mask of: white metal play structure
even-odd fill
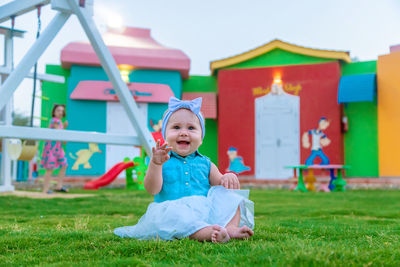
[[[56,10],[57,14],[35,42],[14,70],[10,70],[10,66],[4,66],[8,70],[9,76],[2,83],[0,89],[0,110],[4,110],[6,119],[4,125],[0,125],[0,138],[17,138],[37,140],[48,140],[91,143],[101,143],[121,145],[142,145],[149,156],[151,153],[151,149],[155,144],[152,136],[146,126],[144,121],[140,119],[141,114],[127,86],[122,79],[116,63],[104,42],[92,18],[93,0],[16,0],[0,7],[0,23],[33,10],[40,6],[51,4],[52,9]],[[76,15],[92,45],[127,114],[129,119],[137,133],[137,136],[112,135],[104,133],[75,131],[67,130],[59,131],[51,129],[11,126],[11,107],[9,103],[12,98],[14,92],[24,78],[28,76],[31,69],[40,57],[71,15]],[[5,152],[5,142],[3,147],[0,183],[0,191],[11,191],[14,189],[11,183],[10,166],[8,156]]]

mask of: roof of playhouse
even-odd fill
[[[185,92],[183,93],[182,94],[182,100],[192,100],[199,97],[202,97],[202,102],[201,111],[204,117],[205,118],[209,118],[216,119],[217,117],[217,97],[215,92]]]
[[[70,96],[71,99],[87,100],[110,101],[118,101],[118,97],[111,83],[106,81],[80,81]],[[128,83],[128,88],[130,91],[136,102],[151,103],[168,103],[170,97],[175,96],[169,86],[164,84],[142,83]]]
[[[127,65],[134,68],[166,70],[175,70],[181,72],[182,78],[189,78],[190,60],[188,56],[180,50],[166,47],[160,44],[152,38],[149,29],[127,27],[121,32],[111,30],[103,34],[103,39],[111,52],[118,65]],[[61,56],[62,67],[69,69],[72,64],[81,65],[100,66],[100,62],[90,43],[78,42],[71,42],[62,49]]]
[[[212,74],[219,69],[224,68],[231,67],[235,65],[255,58],[272,51],[272,50],[279,49],[289,52],[306,56],[325,59],[340,60],[348,63],[352,62],[348,51],[344,51],[324,50],[304,47],[285,42],[277,39],[251,50],[245,52],[234,56],[223,59],[217,60],[210,62],[210,66]]]

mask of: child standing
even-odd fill
[[[114,229],[115,234],[121,237],[129,237],[139,239],[159,239],[166,240],[181,239],[187,237],[201,241],[209,241],[221,243],[226,242],[233,238],[244,239],[253,235],[254,219],[253,210],[255,204],[243,196],[244,190],[238,190],[240,186],[237,176],[232,173],[222,175],[214,164],[205,156],[201,155],[198,151],[205,134],[204,119],[200,111],[202,99],[198,98],[191,101],[181,101],[173,97],[169,100],[169,107],[163,118],[162,133],[166,143],[160,146],[160,142],[152,149],[153,155],[150,161],[143,185],[149,193],[155,196],[155,201],[150,204],[145,214],[136,225]]]
[[[67,166],[67,160],[64,152],[62,146],[61,141],[46,141],[44,147],[42,154],[42,159],[41,164],[46,170],[44,177],[43,193],[52,193],[52,190],[50,190],[50,181],[53,170],[61,167],[58,176],[58,182],[55,191],[62,192],[69,192],[63,185],[63,180]],[[63,124],[61,119],[62,119],[66,116],[65,105],[55,104],[53,108],[51,113],[52,117],[49,128],[58,129],[63,129],[67,127],[68,123],[66,120]]]

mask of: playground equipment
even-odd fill
[[[23,79],[34,65],[56,35],[61,29],[71,15],[76,15],[100,61],[122,105],[127,113],[128,117],[137,133],[137,136],[124,136],[99,133],[64,130],[61,132],[49,129],[11,126],[10,120],[0,127],[0,137],[7,138],[19,138],[33,140],[44,140],[91,143],[103,143],[121,145],[142,145],[149,156],[152,152],[150,148],[156,145],[151,135],[143,121],[139,119],[140,113],[136,104],[127,86],[121,77],[117,66],[110,52],[106,46],[92,18],[92,11],[93,1],[77,0],[34,0],[28,1],[16,0],[0,7],[0,23],[18,16],[33,10],[40,6],[51,4],[51,8],[58,12],[45,30],[43,30],[41,34],[18,65],[13,71],[10,65],[8,71],[9,75],[0,88],[0,110],[6,107],[6,112],[11,115],[11,108],[8,104],[14,92]],[[9,168],[2,168],[2,179],[0,183],[0,191],[10,191],[14,190],[11,184],[11,180]],[[2,164],[6,164],[10,160],[3,157]],[[11,48],[9,54],[11,55]]]
[[[0,27],[0,34],[4,35],[4,48],[5,53],[3,66],[0,67],[1,82],[4,82],[12,71],[14,67],[13,58],[13,37],[23,37],[24,31],[14,29],[14,18],[12,18],[12,28]],[[2,138],[2,158],[0,172],[0,191],[11,191],[14,189],[11,183],[12,177],[16,178],[17,168],[17,164],[11,164],[11,160],[16,160],[17,158],[13,159],[9,152],[8,139]],[[0,125],[11,126],[12,122],[12,97],[4,108],[0,110]],[[25,141],[22,145],[22,151],[20,156],[24,161],[32,158],[36,152],[37,147],[35,143],[30,140],[30,142]],[[44,80],[54,82],[64,83],[64,77],[54,75],[42,74],[36,74],[37,78],[42,81]],[[35,74],[30,73],[25,77],[34,78]]]
[[[125,170],[126,182],[126,188],[129,189],[137,189],[137,183],[135,183],[133,176],[134,166],[132,167],[130,167]],[[124,162],[129,162],[131,161],[128,156],[124,160]]]
[[[7,78],[8,74],[6,70],[11,71],[13,63],[13,37],[23,37],[24,32],[20,31],[12,31],[9,29],[2,27],[0,29],[0,33],[4,35],[4,48],[5,46],[4,64],[1,69],[1,84]],[[15,190],[11,183],[11,176],[12,170],[11,159],[8,154],[7,144],[9,140],[5,139],[2,139],[2,155],[0,177],[0,191],[10,191]],[[8,102],[4,104],[4,107],[0,108],[0,125],[8,126],[12,124],[12,105],[13,101],[11,97]]]
[[[136,177],[137,181],[136,184],[136,188],[139,190],[145,190],[144,183],[144,178],[148,167],[146,163],[145,164],[145,159],[142,157],[135,157],[134,160],[135,165],[134,169],[136,173]]]
[[[25,161],[30,161],[33,159],[37,152],[38,148],[38,143],[34,141],[30,140],[25,140],[22,144],[22,150],[20,155],[18,158],[18,160]]]
[[[314,174],[314,170],[319,169],[324,169],[330,171],[330,180],[328,184],[324,184],[319,187],[319,191],[330,192],[332,191],[337,192],[341,192],[345,191],[345,187],[346,183],[342,176],[342,170],[350,168],[346,165],[334,164],[330,164],[328,165],[305,165],[287,166],[285,168],[298,169],[298,182],[295,188],[292,189],[295,191],[305,192],[312,191],[316,191],[316,188],[314,184],[317,180]],[[307,175],[304,179],[303,174],[304,170],[307,170]],[[335,176],[335,169],[337,173],[337,176]],[[306,181],[307,187],[305,184]]]
[[[6,146],[8,153],[8,155],[11,160],[15,160],[19,158],[20,154],[21,154],[22,148],[21,140],[17,139],[9,139],[7,140],[6,141]]]
[[[144,183],[144,178],[148,168],[148,158],[144,150],[142,148],[141,150],[141,156],[139,157],[135,157],[133,160],[134,164],[135,162],[134,170],[136,174],[136,189],[141,190],[145,190]],[[155,135],[152,132],[153,136]]]
[[[95,180],[87,182],[84,186],[84,189],[91,190],[96,190],[103,186],[105,186],[109,184],[117,178],[120,173],[128,168],[132,167],[134,166],[134,162],[130,161],[128,162],[121,162],[113,166],[112,168],[99,178]]]

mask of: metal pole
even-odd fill
[[[11,160],[8,154],[7,143],[7,139],[3,137],[2,142],[2,157],[1,161],[0,182],[0,191],[13,191],[14,189],[12,184],[11,169]],[[5,66],[11,68],[13,63],[13,43],[12,32],[5,35],[4,46],[4,51],[5,59],[4,57]],[[4,109],[5,126],[12,126],[12,106],[13,98],[11,97],[5,106]],[[3,74],[1,77],[1,83],[6,79],[8,75]]]
[[[71,14],[63,13],[58,13],[53,19],[48,26],[37,40],[29,50],[13,72],[9,76],[6,80],[2,85],[0,89],[0,110],[4,107],[9,100],[16,89],[29,72],[29,71],[33,66],[38,59],[43,53],[59,31],[68,19]]]
[[[37,79],[37,61],[34,66],[33,79],[33,91],[32,96],[31,111],[30,122],[30,126],[33,127],[34,110],[35,104],[36,93]],[[38,25],[36,39],[37,39],[40,37],[41,21],[40,17],[41,13],[41,6],[39,6],[37,10],[38,21]]]
[[[128,117],[137,133],[141,143],[144,147],[148,155],[152,156],[152,152],[151,148],[155,146],[154,140],[148,129],[144,120],[140,120],[141,114],[127,86],[123,81],[115,61],[106,45],[105,44],[92,18],[87,14],[87,10],[84,8],[80,8],[78,4],[75,0],[67,0],[72,11],[77,16],[97,55],[100,60],[101,64],[104,69],[116,92],[122,105],[127,113]]]
[[[1,6],[0,7],[1,11],[0,16],[0,23],[1,23],[8,20],[12,16],[18,16],[31,11],[35,9],[39,5],[46,5],[50,3],[50,0],[15,0]]]

